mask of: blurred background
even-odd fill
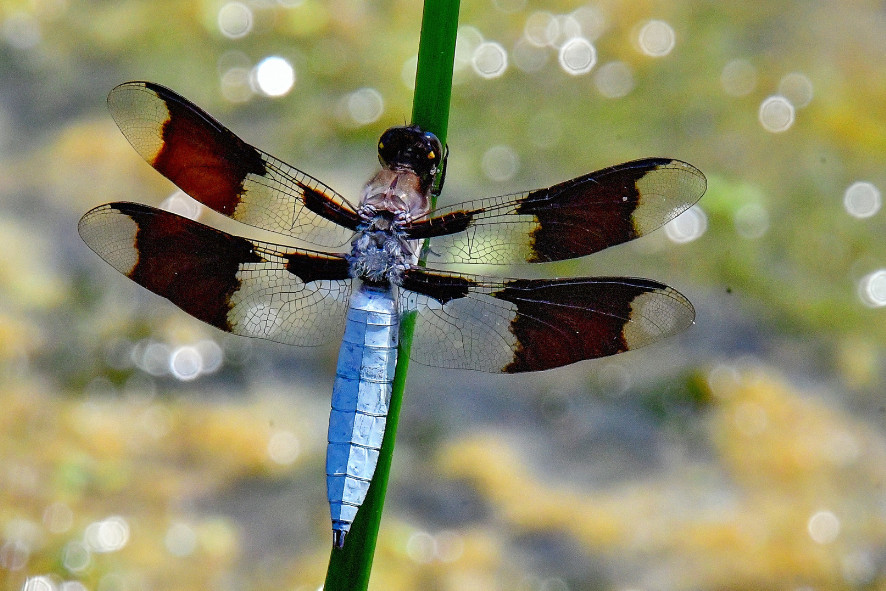
[[[481,268],[499,275],[635,275],[664,281],[687,295],[697,308],[697,324],[684,335],[638,351],[534,375],[498,376],[411,366],[371,589],[577,591],[886,589],[886,214],[880,206],[886,179],[886,5],[877,1],[765,2],[476,0],[463,2],[451,113],[448,181],[439,205],[548,185],[631,158],[665,156],[689,161],[706,173],[710,188],[697,206],[654,235],[585,259],[542,268]],[[0,588],[33,591],[236,589],[317,590],[322,584],[332,541],[324,477],[325,440],[336,347],[304,350],[222,334],[117,274],[78,239],[76,221],[91,207],[114,199],[195,208],[131,149],[105,109],[110,88],[133,78],[160,82],[191,99],[247,140],[353,197],[376,167],[375,142],[384,128],[409,121],[421,8],[415,1],[224,0],[176,1],[0,0]]]

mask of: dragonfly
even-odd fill
[[[499,373],[535,372],[633,350],[681,332],[694,323],[695,311],[689,300],[671,286],[649,279],[616,276],[533,279],[492,277],[449,271],[449,265],[543,263],[582,257],[647,234],[680,215],[698,201],[706,190],[706,177],[694,166],[671,158],[648,158],[619,164],[541,189],[466,202],[431,211],[431,198],[442,190],[447,153],[437,137],[415,125],[394,126],[383,133],[377,145],[380,168],[353,203],[317,179],[245,142],[192,102],[160,84],[135,80],[113,88],[108,97],[109,110],[126,139],[148,163],[197,202],[236,221],[311,245],[305,249],[233,235],[171,212],[138,203],[115,202],[95,207],[81,218],[78,230],[86,245],[118,271],[203,322],[230,333],[299,346],[314,346],[341,339],[329,420],[326,477],[335,549],[342,547],[374,474],[385,428],[397,355],[401,318],[408,313],[416,318],[410,359],[429,366]]]

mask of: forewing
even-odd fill
[[[116,269],[147,289],[166,298],[190,315],[227,332],[294,345],[318,345],[338,338],[341,333],[351,287],[347,262],[343,257],[290,248],[231,235],[169,212],[134,203],[110,203],[91,210],[81,218],[77,229],[88,246]]]
[[[415,268],[405,274],[400,296],[401,311],[416,311],[417,317],[411,356],[417,362],[433,366],[511,373],[545,370],[589,359],[607,356],[638,348],[681,332],[693,324],[695,311],[689,301],[676,290],[652,280],[621,277],[601,277],[543,280],[485,278],[471,275],[441,273]]]
[[[138,153],[157,170],[193,198],[214,210],[243,223],[289,236],[323,247],[339,247],[350,239],[359,221],[357,214],[343,197],[316,179],[246,143],[194,104],[167,88],[150,82],[129,82],[114,88],[108,96],[109,109],[119,128]]]
[[[584,256],[647,234],[673,219],[700,199],[706,188],[706,178],[697,168],[678,160],[658,158],[638,160],[614,166],[544,189],[469,202],[437,210],[432,218],[415,222],[406,230],[409,238],[433,238],[427,258],[429,263],[465,263],[510,264],[525,262],[548,262]]]

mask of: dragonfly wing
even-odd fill
[[[687,163],[672,159],[654,158],[624,163],[543,189],[464,203],[436,210],[433,217],[415,222],[406,230],[409,238],[433,238],[427,258],[429,263],[465,263],[510,264],[525,262],[549,262],[585,256],[649,233],[676,217],[699,200],[706,188],[706,179],[700,171]]]
[[[400,296],[402,310],[415,312],[417,317],[412,354],[414,361],[433,366],[510,373],[544,370],[639,348],[685,330],[694,323],[694,308],[684,296],[672,288],[653,280],[622,277],[595,277],[547,280],[488,278],[414,268],[405,273]]]
[[[108,96],[108,105],[114,120],[129,142],[146,161],[190,196],[212,209],[241,222],[324,247],[339,247],[350,239],[360,220],[354,209],[343,197],[321,182],[245,142],[197,106],[171,90],[151,82],[129,82],[114,88]]]
[[[83,215],[78,226],[80,234],[89,247],[116,269],[147,289],[166,298],[192,316],[227,332],[294,345],[312,346],[333,340],[341,335],[351,284],[347,262],[343,256],[312,252],[234,236],[175,214],[140,204],[120,202],[100,206]]]

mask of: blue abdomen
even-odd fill
[[[396,365],[399,323],[398,311],[391,287],[361,284],[351,297],[342,345],[340,349],[330,415],[327,457],[327,489],[331,512],[335,545],[340,547],[364,499],[377,464],[379,451],[384,433],[393,378]]]

